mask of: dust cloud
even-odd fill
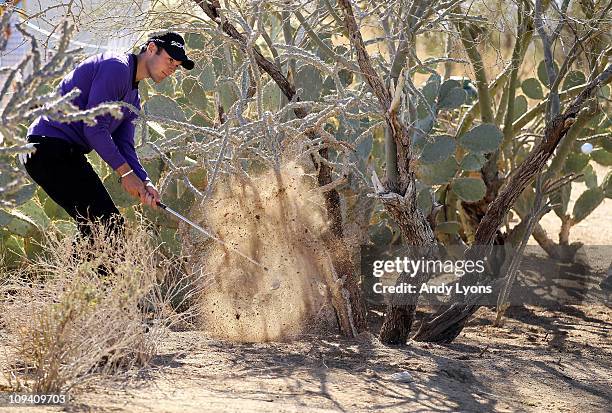
[[[316,190],[313,179],[305,174],[301,166],[295,163],[286,163],[277,175],[273,170],[263,173],[247,182],[232,178],[217,182],[215,194],[205,204],[194,207],[191,215],[231,247],[258,262],[261,266],[252,263],[227,247],[209,239],[199,243],[193,231],[187,231],[190,235],[185,238],[192,268],[199,268],[207,274],[204,287],[197,303],[200,326],[215,337],[244,342],[287,341],[307,332],[337,330],[337,319],[331,303],[330,292],[325,282],[332,270],[331,263],[320,236],[326,227],[323,196]]]

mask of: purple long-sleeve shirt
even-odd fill
[[[135,128],[133,122],[138,116],[126,108],[122,108],[123,115],[122,119],[115,119],[109,114],[97,117],[96,126],[87,126],[83,121],[68,123],[54,121],[45,116],[38,117],[29,128],[28,135],[37,135],[65,140],[79,146],[87,153],[94,149],[113,170],[127,162],[140,179],[144,180],[148,177],[137,156],[134,145],[134,136]],[[61,81],[59,86],[62,96],[75,88],[81,89],[81,94],[71,102],[81,110],[93,108],[104,102],[124,101],[140,109],[140,99],[136,80],[137,58],[134,54],[117,54],[109,52],[90,57],[81,63]]]

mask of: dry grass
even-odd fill
[[[136,367],[146,366],[155,353],[156,345],[169,326],[180,319],[169,304],[177,290],[166,278],[167,273],[176,273],[176,262],[162,257],[157,251],[153,236],[136,227],[127,229],[123,239],[105,235],[102,227],[96,226],[91,242],[83,240],[75,244],[52,231],[48,234],[45,244],[46,255],[18,270],[8,274],[0,287],[0,334],[11,354],[0,354],[5,360],[1,365],[13,389],[40,392],[64,392],[97,375],[115,374]]]

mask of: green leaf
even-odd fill
[[[513,121],[517,120],[519,118],[527,112],[528,107],[528,103],[526,97],[523,95],[519,95],[515,97],[514,106]]]
[[[430,105],[430,106],[434,104],[438,91],[439,86],[432,82],[428,83],[430,82],[426,83],[422,90],[422,93],[425,98],[425,99]]]
[[[186,33],[185,36],[185,41],[188,48],[193,49],[197,49],[201,50],[204,49],[206,44],[204,36],[198,33]]]
[[[205,127],[212,127],[212,124],[209,119],[206,118],[198,114],[194,114],[189,120],[189,124],[190,123],[196,126]]]
[[[420,74],[425,75],[429,74],[431,71],[436,69],[436,64],[434,63],[429,63],[429,64],[417,67],[416,72]]]
[[[320,71],[314,67],[309,65],[305,65],[298,69],[295,79],[296,88],[301,88],[302,92],[301,99],[307,101],[317,101],[321,95],[323,80]]]
[[[393,232],[390,227],[383,222],[376,225],[371,226],[368,232],[369,237],[371,242],[375,245],[380,245],[378,246],[387,245],[393,240]]]
[[[460,224],[456,221],[449,221],[445,222],[442,222],[437,224],[435,228],[435,231],[439,233],[450,234],[454,234],[458,233],[460,229]]]
[[[153,90],[158,94],[166,96],[173,96],[175,89],[175,77],[168,77],[159,83],[155,83],[151,81],[148,82],[148,85],[152,87]]]
[[[224,82],[219,85],[218,91],[219,95],[220,103],[223,107],[225,112],[227,113],[235,102],[239,99],[236,91],[229,82]]]
[[[567,213],[571,192],[571,184],[566,184],[550,195],[550,202],[554,205],[553,209],[555,213],[559,218],[563,218]]]
[[[148,100],[145,105],[148,115],[161,117],[183,122],[186,121],[184,113],[174,100],[162,95],[155,95]]]
[[[28,259],[33,260],[44,255],[45,253],[45,247],[40,243],[40,239],[35,239],[29,238],[31,239],[24,240],[24,250],[26,255]]]
[[[461,76],[462,77],[451,76],[451,78],[453,78],[459,81],[462,85],[463,90],[466,91],[467,96],[469,101],[472,101],[477,98],[478,94],[477,88],[475,86],[469,78]]]
[[[4,227],[8,225],[12,219],[12,217],[9,212],[6,211],[2,209],[0,209],[0,228]]]
[[[353,74],[350,70],[342,69],[338,71],[338,75],[341,84],[345,87],[349,86],[352,82],[353,78]],[[324,96],[332,92],[330,91],[336,90],[336,85],[334,80],[332,76],[327,76],[324,81],[322,87]]]
[[[425,134],[430,134],[428,133],[432,130],[434,123],[434,121],[430,115],[426,115],[424,118],[420,119],[417,120],[416,127],[422,130]],[[413,140],[417,146],[419,143],[418,138]],[[419,133],[418,137],[423,141],[426,140],[421,137]],[[426,142],[422,142],[423,145]]]
[[[440,85],[438,97],[442,98],[449,93],[452,89],[457,88],[462,88],[462,84],[458,81],[454,79],[450,79],[445,81]]]
[[[604,121],[605,119],[603,112],[601,113],[596,114],[585,124],[585,128],[597,129],[599,126],[600,122]]]
[[[86,155],[87,159],[94,169],[97,175],[103,177],[107,175],[110,171],[110,169],[105,161],[101,158],[97,152],[93,151]]]
[[[60,206],[54,201],[51,198],[47,197],[44,202],[43,207],[46,215],[53,220],[62,219],[68,220],[71,219],[68,213]]]
[[[373,138],[366,138],[360,142],[356,149],[361,163],[365,167],[372,152],[373,144]]]
[[[540,83],[537,79],[533,78],[529,78],[522,82],[521,87],[524,94],[528,97],[532,99],[541,100],[544,98],[543,90]]]
[[[543,59],[539,64],[537,70],[538,79],[539,79],[542,84],[548,88],[549,88],[549,83],[548,74],[546,68],[546,63]],[[559,73],[559,68],[556,62],[552,62],[555,69],[555,73]]]
[[[483,181],[479,178],[456,178],[452,183],[451,187],[453,191],[458,197],[464,201],[469,202],[475,202],[483,198],[486,193],[486,186]]]
[[[1,242],[0,243],[0,263],[9,268],[15,268],[20,266],[25,256],[24,245],[24,241],[22,237],[12,235],[3,237],[5,238],[0,237]]]
[[[208,182],[207,178],[208,176],[206,168],[202,167],[199,167],[194,169],[189,172],[188,177],[190,181],[194,186],[200,190],[205,190],[207,187],[207,182]]]
[[[418,171],[419,180],[428,185],[439,185],[448,183],[455,175],[457,171],[457,163],[453,155],[443,162],[432,164],[423,164],[419,166]]]
[[[453,154],[454,154],[456,147],[456,143],[454,139],[448,135],[441,135],[437,136],[433,136],[433,142],[427,142],[424,147],[420,159],[421,163],[437,163],[445,160]]]
[[[161,174],[163,170],[163,162],[159,156],[158,157],[149,159],[145,161],[142,161],[143,168],[146,170],[148,176],[155,185],[161,177]]]
[[[50,198],[48,196],[43,189],[39,186],[36,190],[34,198],[38,200],[38,202],[42,205],[44,205],[45,201]]]
[[[512,208],[517,212],[519,216],[524,216],[528,214],[532,209],[535,197],[535,192],[533,186],[527,186],[521,193],[514,204]]]
[[[206,110],[208,102],[205,92],[203,88],[199,83],[197,79],[192,77],[188,77],[183,80],[182,85],[182,89],[184,94],[195,107],[202,111]]]
[[[333,47],[334,52],[338,55],[348,57],[350,57],[345,55],[348,53],[348,49],[345,46],[339,45]]]
[[[609,130],[612,126],[612,118],[604,116],[601,116],[601,121],[598,127],[602,133],[603,132]],[[612,142],[612,139],[608,138],[608,142]]]
[[[439,105],[440,109],[454,109],[458,108],[465,103],[467,96],[466,91],[460,88],[453,88],[441,101],[440,99]]]
[[[605,150],[609,152],[612,152],[612,140],[610,137],[606,136],[607,137],[603,137],[600,141],[601,147]]]
[[[603,85],[598,88],[596,93],[596,97],[600,98],[604,98],[606,99],[610,97],[610,87],[607,85]]]
[[[495,125],[486,123],[477,126],[466,133],[459,138],[459,142],[462,147],[473,153],[482,153],[480,154],[495,152],[498,148],[502,141],[503,135],[499,128]]]
[[[224,77],[228,74],[225,73],[226,61],[224,58],[219,55],[213,55],[211,61],[212,59],[212,69],[214,70],[215,76],[216,77]],[[218,43],[214,45],[220,49],[217,50],[221,50],[221,42]]]
[[[393,238],[393,233],[387,224],[382,223],[375,226],[370,227],[369,233],[369,237],[373,244],[378,246],[389,245]]]
[[[150,92],[150,88],[147,83],[148,82],[140,81],[142,82],[138,82],[138,84],[139,94],[142,102],[146,102],[149,98]]]
[[[34,93],[34,95],[38,96],[48,94],[54,91],[54,88],[50,85],[46,83],[41,83],[36,89]]]
[[[583,72],[577,71],[571,71],[566,74],[563,84],[562,90],[570,89],[570,88],[581,85],[586,83],[586,78]]]
[[[104,180],[104,185],[107,189],[114,203],[119,207],[129,207],[137,204],[138,200],[126,192],[118,181],[118,178],[116,174],[109,174]]]
[[[486,162],[486,157],[481,154],[476,154],[468,153],[462,158],[460,166],[460,170],[465,171],[476,171],[481,169]]]
[[[417,116],[419,121],[423,120],[425,118],[431,118],[424,102],[420,99],[417,105]],[[430,104],[430,105],[435,112],[435,107]]]
[[[17,210],[12,210],[9,214],[13,217],[6,227],[7,230],[13,234],[23,237],[28,237],[35,236],[39,230],[35,222],[31,218]]]
[[[589,215],[592,211],[596,209],[603,200],[605,195],[602,188],[594,188],[588,189],[580,195],[575,204],[573,210],[573,221],[576,223],[581,221]]]
[[[433,205],[430,187],[426,187],[419,191],[417,198],[417,204],[425,216],[429,215],[431,211]]]
[[[588,155],[581,153],[570,153],[565,161],[563,169],[564,173],[568,174],[569,173],[578,173],[583,170],[588,163],[589,159]]]
[[[29,218],[36,225],[38,229],[44,230],[47,229],[50,223],[50,218],[46,214],[43,208],[36,199],[32,199],[27,202],[16,208],[16,210]]]
[[[262,98],[262,102],[265,109],[274,112],[278,110],[280,106],[281,100],[281,92],[279,88],[276,83],[271,79],[263,88]]]
[[[156,159],[160,157],[159,153],[154,149],[152,145],[147,142],[140,146],[136,148],[137,155],[141,162],[147,161],[152,159]],[[163,134],[163,139],[165,139],[165,131],[162,130]],[[146,168],[144,169],[148,172]]]
[[[25,184],[17,190],[4,195],[4,200],[10,202],[14,206],[18,206],[30,200],[34,195],[36,191],[37,186],[34,184]]]
[[[588,189],[589,188],[593,188],[598,186],[597,180],[597,176],[592,166],[593,165],[588,164],[583,170],[582,173],[584,174],[583,179]]]
[[[353,73],[352,71],[345,69],[340,69],[338,73],[338,75],[343,86],[347,87],[352,83],[354,78]]]
[[[216,78],[214,68],[210,65],[206,65],[202,70],[198,78],[204,90],[208,92],[214,91],[216,86]]]
[[[602,186],[603,191],[606,198],[612,198],[612,171],[609,171],[605,177]]]
[[[438,98],[438,107],[441,109],[454,109],[460,107],[465,101],[467,96],[461,85],[458,81],[454,80],[447,80],[440,86]]]
[[[332,76],[327,76],[324,81],[322,85],[322,93],[324,96],[332,93],[336,90],[336,86],[334,80]]]
[[[434,96],[433,95],[434,100],[435,98],[438,94],[437,92],[440,88],[441,84],[441,76],[437,73],[431,73],[429,77],[426,82],[426,84],[432,84],[436,87],[436,92]]]
[[[162,198],[168,206],[177,211],[189,211],[194,201],[195,197],[193,193],[188,189],[183,192],[184,186],[182,180],[175,180],[168,186],[166,191],[162,194]],[[173,227],[174,223],[169,225],[165,225],[163,226]]]
[[[597,149],[590,153],[592,159],[599,164],[605,166],[612,166],[612,153],[607,151],[603,149]]]
[[[182,96],[175,97],[174,100],[177,104],[179,104],[185,112],[184,113],[185,117],[187,118],[193,115],[193,111],[188,107],[190,104],[189,99],[188,101],[187,97],[180,95]]]

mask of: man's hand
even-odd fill
[[[120,178],[122,188],[131,195],[140,199],[141,204],[150,206],[154,208],[156,207],[156,203],[159,199],[159,194],[149,181],[143,182],[134,172],[130,172],[131,169],[127,163],[125,163],[115,170],[118,175],[124,177]],[[151,185],[147,188],[144,183]]]
[[[140,198],[143,204],[147,193],[145,189],[144,184],[134,173],[130,173],[121,179],[121,185],[123,189],[131,195],[137,198]]]
[[[160,200],[160,196],[157,190],[151,181],[145,181],[145,189],[147,192],[147,200],[146,205],[148,205],[154,208],[157,208],[157,204]]]

